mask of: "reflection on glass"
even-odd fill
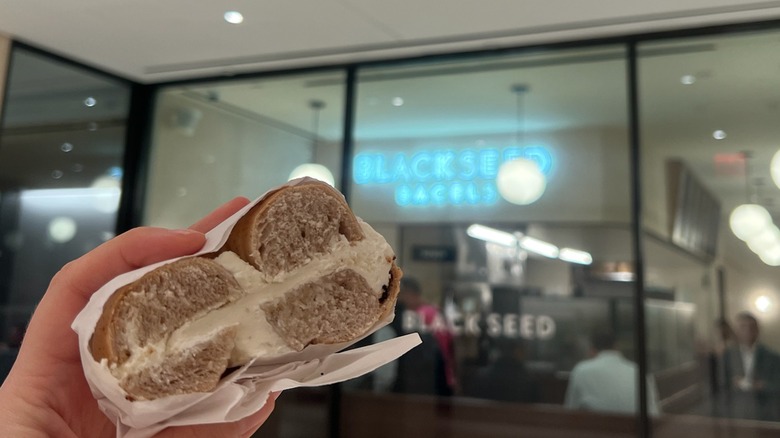
[[[415,331],[424,342],[394,364],[371,375],[367,383],[347,384],[342,403],[362,420],[343,419],[342,432],[348,436],[371,435],[361,422],[381,422],[383,406],[397,406],[396,424],[382,424],[400,436],[410,432],[403,424],[446,424],[454,430],[501,430],[502,436],[536,435],[558,423],[574,435],[588,428],[598,435],[607,423],[634,430],[637,374],[634,362],[633,270],[629,228],[628,149],[625,108],[625,78],[625,54],[621,46],[577,50],[362,69],[358,75],[355,140],[350,201],[355,211],[392,243],[405,274],[393,324],[375,337],[374,341]],[[614,334],[615,343],[608,346],[623,376],[620,388],[602,397],[584,393],[584,400],[599,398],[602,402],[565,405],[567,388],[578,394],[589,389],[572,382],[572,371],[579,363],[591,364],[592,336],[601,329]],[[516,92],[518,83],[525,84],[522,102]],[[607,362],[602,373],[615,374]],[[441,403],[453,412],[436,409]],[[628,282],[614,279],[629,274]]]
[[[302,165],[328,171],[330,184],[339,187],[340,179],[332,176],[341,174],[345,76],[343,70],[245,80],[231,80],[165,88],[157,96],[144,214],[145,224],[175,228],[187,227],[224,202],[239,195],[253,199],[273,187],[287,182],[296,168]],[[277,405],[274,414],[258,433],[262,436],[288,436],[325,437],[328,433],[328,395],[331,388],[300,388],[285,392],[285,401]],[[324,173],[316,175],[306,171],[307,175],[325,179]]]
[[[163,89],[158,96],[153,132],[152,148],[144,218],[146,224],[170,227],[185,227],[197,220],[220,203],[237,196],[253,198],[299,174],[291,175],[305,163],[304,174],[324,179],[338,187],[338,179],[332,175],[340,175],[343,126],[344,72],[336,71],[283,77],[198,84]],[[311,175],[311,167],[323,172]]]
[[[780,97],[777,88],[764,86],[775,80],[779,56],[776,49],[777,32],[672,40],[644,44],[639,48],[642,163],[645,237],[646,289],[652,298],[646,301],[648,364],[656,378],[664,412],[669,414],[659,422],[659,435],[675,436],[695,426],[706,436],[754,436],[776,433],[777,426],[753,420],[780,421],[780,355],[780,322],[774,303],[780,295],[780,278],[774,266],[780,264],[777,224],[778,192],[772,183],[772,160],[778,150],[775,142],[765,140],[776,135],[776,109],[772,103]],[[733,419],[728,423],[720,422],[717,417]]]
[[[0,380],[4,379],[13,361],[28,320],[52,277],[63,265],[97,246],[115,232],[117,208],[121,191],[121,168],[124,151],[125,125],[129,103],[129,88],[126,84],[21,48],[14,48],[8,79],[7,98],[0,138],[0,280]],[[99,122],[102,128],[91,133],[88,127]]]

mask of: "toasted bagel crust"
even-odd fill
[[[338,191],[323,183],[309,181],[278,189],[254,206],[236,223],[223,247],[215,253],[186,258],[159,267],[133,282],[118,289],[106,302],[89,344],[90,351],[96,361],[106,360],[113,373],[124,365],[124,371],[114,373],[130,400],[149,400],[169,395],[213,390],[229,363],[237,331],[234,326],[201,336],[181,344],[167,341],[175,330],[211,311],[241,298],[246,293],[230,272],[215,260],[216,254],[230,250],[258,271],[271,284],[278,276],[307,265],[310,261],[333,251],[334,245],[344,245],[344,239],[352,245],[366,238],[362,226]],[[266,318],[274,332],[295,352],[313,344],[335,344],[356,339],[378,321],[393,313],[400,287],[401,271],[396,265],[388,246],[383,246],[389,255],[384,261],[389,266],[388,283],[377,291],[359,274],[348,266],[342,266],[313,280],[285,293],[284,297],[264,306]]]

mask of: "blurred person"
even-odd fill
[[[525,346],[522,340],[516,339],[502,339],[497,341],[497,350],[498,356],[493,362],[478,373],[467,395],[482,398],[506,402],[527,403],[536,403],[541,401],[541,388],[538,380],[529,373],[525,365]]]
[[[725,369],[726,395],[727,414],[733,417],[740,418],[764,420],[775,420],[779,418],[778,411],[778,394],[780,390],[780,356],[759,341],[760,330],[758,320],[750,312],[742,312],[736,317],[735,334],[736,344],[725,349],[723,359]]]
[[[616,349],[616,338],[611,332],[598,332],[591,337],[591,353],[592,357],[577,364],[571,372],[565,398],[565,407],[569,409],[577,409],[610,413],[619,413],[633,415],[637,412],[637,378],[638,368],[636,364],[624,358],[622,354]],[[657,392],[653,377],[647,377],[647,393],[648,411],[650,415],[655,416],[659,415]]]
[[[16,361],[0,390],[0,423],[3,437],[116,437],[116,427],[99,408],[86,380],[82,366],[77,336],[70,326],[76,316],[85,306],[93,293],[110,280],[119,275],[150,264],[197,252],[206,243],[204,233],[232,215],[249,202],[246,198],[238,198],[219,208],[187,230],[172,230],[148,227],[136,228],[112,239],[62,268],[53,278],[31,319]],[[169,427],[158,434],[155,438],[176,437],[248,437],[264,423],[273,409],[278,393],[271,395],[263,408],[250,416],[232,423]]]
[[[417,314],[420,321],[427,328],[419,331],[424,343],[430,334],[437,344],[439,358],[436,359],[442,363],[437,365],[444,377],[444,385],[437,384],[436,394],[441,395],[453,395],[457,385],[455,367],[455,361],[453,337],[448,328],[444,317],[437,307],[424,299],[419,282],[413,277],[402,277],[398,299],[399,305],[404,311],[411,311]],[[398,313],[403,315],[403,311]],[[426,334],[428,330],[432,331]]]

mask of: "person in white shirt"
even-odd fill
[[[730,384],[726,389],[728,415],[733,417],[775,421],[779,419],[778,410],[778,396],[780,392],[780,356],[759,342],[759,325],[757,320],[751,313],[744,312],[737,315],[735,332],[737,341],[737,345],[731,347],[726,350],[723,357],[726,374],[726,381]]]
[[[576,365],[570,375],[565,401],[565,407],[569,409],[577,409],[610,413],[621,413],[633,415],[637,412],[638,392],[637,368],[636,364],[626,359],[615,347],[615,336],[609,333],[596,333],[591,340],[591,347],[594,357],[583,361]],[[648,377],[648,411],[650,415],[657,416],[659,412],[655,383],[653,377]]]

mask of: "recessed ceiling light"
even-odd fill
[[[721,130],[717,130],[713,132],[712,136],[717,140],[721,140],[726,138],[726,134],[725,131]]]
[[[231,24],[239,24],[243,22],[244,18],[242,14],[240,12],[236,11],[228,11],[224,13],[224,17],[225,21]]]
[[[404,100],[400,97],[394,97],[391,102],[393,106],[399,107],[403,105],[404,104]]]
[[[696,81],[696,77],[692,75],[683,75],[680,80],[680,82],[684,85],[691,85],[695,83]]]
[[[53,170],[51,174],[51,177],[54,179],[58,179],[62,178],[64,174],[63,173],[61,170]]]
[[[67,142],[61,145],[60,148],[63,152],[71,152],[73,149],[74,148],[72,144]]]
[[[94,107],[96,104],[96,100],[95,98],[90,96],[91,97],[87,97],[84,101],[84,105],[88,107]]]

